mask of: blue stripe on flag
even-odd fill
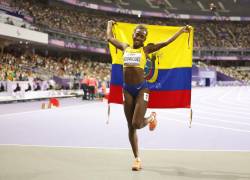
[[[149,89],[152,90],[191,90],[191,78],[192,72],[191,68],[175,68],[173,69],[159,69],[157,81],[153,83],[149,83]]]
[[[123,66],[120,64],[112,64],[111,80],[111,84],[116,85],[122,85],[123,83]]]
[[[191,67],[189,68],[184,68],[164,69],[159,69],[157,81],[153,83],[149,83],[149,89],[152,90],[160,90],[158,91],[165,90],[191,90],[191,77],[192,69]],[[122,65],[118,64],[113,64],[112,67],[111,84],[114,85],[121,85],[122,87],[123,81],[123,70]]]

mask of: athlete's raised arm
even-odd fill
[[[107,29],[107,38],[108,42],[109,42],[117,48],[123,51],[127,48],[125,47],[127,47],[129,46],[125,43],[123,43],[117,40],[114,36],[112,30],[112,28],[115,23],[115,21],[111,20],[109,22],[108,20]]]
[[[190,30],[190,26],[186,25],[177,32],[170,38],[167,40],[163,42],[157,43],[152,45],[152,44],[148,46],[145,46],[144,49],[145,53],[149,54],[150,53],[157,51],[171,43],[178,38],[181,34],[185,32],[189,32]]]

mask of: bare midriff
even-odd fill
[[[123,69],[123,73],[124,81],[126,84],[135,85],[143,82],[144,80],[144,70],[142,68],[136,67],[124,67]]]

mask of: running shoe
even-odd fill
[[[141,165],[141,161],[137,159],[135,159],[134,163],[133,161],[132,170],[135,171],[140,171],[142,169]]]
[[[156,114],[155,112],[151,112],[151,115],[149,115],[153,118],[149,121],[149,130],[152,131],[156,128],[157,125]]]

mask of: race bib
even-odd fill
[[[148,102],[149,98],[149,94],[148,93],[144,93],[144,101]]]
[[[142,53],[129,53],[125,52],[124,55],[124,65],[137,66],[140,64],[141,54]]]

